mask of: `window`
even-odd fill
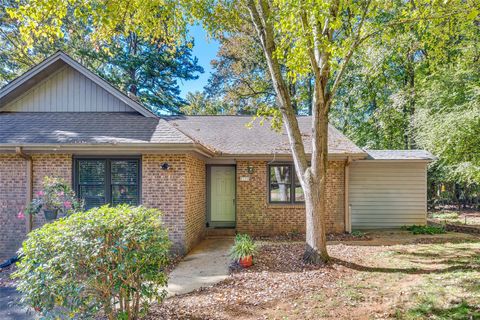
[[[299,203],[304,202],[304,193],[299,181],[295,173],[295,169],[293,164],[276,164],[274,165],[269,165],[269,199],[270,203]]]
[[[75,160],[75,187],[77,195],[85,201],[85,208],[88,209],[100,206],[107,203],[114,205],[126,203],[137,206],[140,202],[140,159],[94,158],[79,158]]]

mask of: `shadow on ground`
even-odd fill
[[[28,311],[25,307],[21,306],[19,301],[21,297],[20,293],[16,291],[14,287],[0,287],[0,319],[5,320],[28,320],[35,319],[34,315]]]

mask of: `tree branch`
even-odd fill
[[[285,126],[289,139],[293,157],[299,174],[300,181],[303,185],[303,173],[308,169],[308,164],[302,137],[296,116],[291,102],[291,98],[281,72],[280,64],[275,55],[275,49],[274,31],[272,23],[270,19],[270,9],[265,0],[259,0],[258,9],[254,0],[248,0],[247,5],[252,21],[261,41],[274,88],[277,96],[277,101],[284,120]]]
[[[364,39],[360,37],[363,25],[365,20],[368,13],[371,2],[371,0],[368,0],[363,11],[362,16],[357,29],[354,39],[353,43],[349,50],[343,59],[343,63],[335,78],[332,88],[329,92],[327,96],[324,113],[328,113],[332,100],[342,80],[343,75],[350,60],[353,54],[356,49]]]

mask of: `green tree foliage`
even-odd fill
[[[217,58],[211,62],[214,70],[205,89],[206,94],[210,97],[221,100],[237,114],[255,114],[260,110],[265,110],[269,108],[276,108],[275,92],[269,75],[264,55],[258,42],[255,38],[255,31],[246,25],[236,32],[219,36],[220,48],[217,54]],[[294,81],[289,81],[288,86],[297,113],[301,115],[310,114],[313,90],[312,77],[308,75],[299,77]],[[286,67],[282,65],[283,73],[289,72]]]
[[[2,0],[5,4],[0,10],[0,54],[0,84],[5,83],[47,57],[57,50],[63,50],[124,92],[133,94],[153,111],[159,113],[178,113],[181,106],[185,105],[186,101],[180,97],[180,92],[177,80],[195,80],[203,70],[198,64],[197,59],[192,56],[193,41],[177,34],[173,37],[167,35],[174,30],[164,29],[151,34],[135,33],[136,28],[111,21],[111,16],[104,22],[106,25],[95,23],[95,19],[100,19],[89,5],[81,1],[56,4],[51,1],[39,1],[17,2],[10,0]],[[144,7],[128,8],[130,16],[135,17],[143,13]],[[48,10],[52,11],[47,15],[40,13]],[[122,7],[117,10],[128,10]],[[51,6],[58,8],[53,11]],[[116,30],[110,30],[114,25]]]
[[[468,185],[473,184],[480,184],[480,69],[478,63],[470,67],[463,66],[453,67],[447,67],[422,80],[419,92],[419,106],[416,113],[415,122],[418,143],[422,147],[434,153],[439,158],[436,168],[445,181],[457,182]]]
[[[132,94],[152,110],[157,113],[166,113],[177,114],[186,103],[184,99],[180,97],[180,91],[177,80],[190,80],[199,78],[197,74],[203,72],[203,68],[197,65],[197,58],[192,57],[191,49],[193,46],[193,42],[171,47],[159,40],[151,41],[144,41],[135,34],[131,34],[127,37],[117,36],[108,46],[108,53],[101,50],[91,52],[92,58],[102,61],[97,70],[104,78],[124,91]]]
[[[123,205],[114,207],[105,206],[85,212],[81,212],[45,225],[30,233],[21,250],[23,256],[14,275],[18,280],[17,288],[23,295],[24,302],[38,311],[47,319],[91,319],[100,313],[109,319],[137,319],[139,315],[146,312],[152,299],[161,300],[167,295],[164,288],[167,283],[167,276],[163,270],[167,263],[170,244],[167,232],[161,222],[161,214],[157,210]]]
[[[222,99],[225,104],[231,107],[234,113],[241,114],[254,114],[260,105],[275,105],[275,94],[266,67],[265,59],[263,53],[259,48],[259,44],[255,42],[253,30],[248,29],[240,33],[234,34],[227,36],[223,35],[219,36],[220,48],[217,54],[217,59],[213,60],[211,63],[214,70],[205,89],[205,91],[209,97]]]
[[[231,108],[223,102],[215,99],[207,97],[206,93],[200,92],[196,92],[192,93],[188,93],[186,97],[187,104],[181,108],[181,113],[189,115],[230,115],[235,114],[235,110]]]

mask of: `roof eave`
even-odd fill
[[[196,143],[116,143],[82,144],[47,144],[25,143],[8,143],[6,144],[0,144],[0,153],[4,152],[13,153],[17,147],[21,147],[25,152],[40,153],[50,152],[53,153],[60,153],[64,152],[69,153],[101,153],[105,154],[112,153],[141,153],[162,153],[185,152],[195,152],[209,158],[215,154],[203,146]]]
[[[280,160],[278,161],[286,160],[290,160],[293,156],[289,153],[284,153],[280,154],[276,153],[261,153],[253,154],[255,153],[248,154],[244,153],[238,154],[240,153],[233,153],[229,154],[225,153],[216,154],[214,158],[219,160],[238,159],[252,160],[257,159],[267,160],[271,161]],[[365,159],[367,155],[363,153],[329,153],[328,157],[330,161],[331,160],[345,160],[348,158],[355,160]],[[307,156],[309,157],[312,155],[308,153]]]

